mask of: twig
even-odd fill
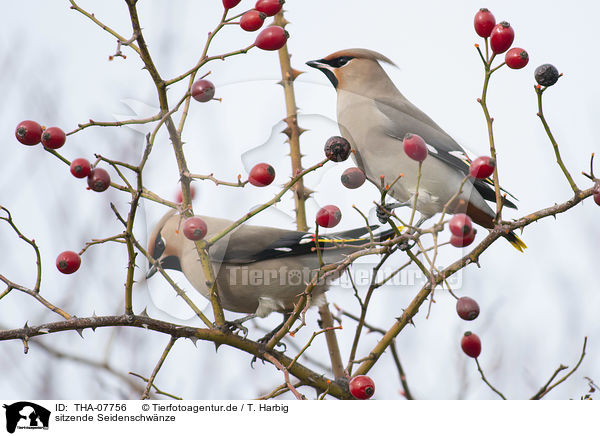
[[[157,394],[167,396],[176,400],[183,400],[183,398],[174,395],[166,392],[160,389],[153,383],[152,382],[152,386]],[[137,377],[141,379],[146,382],[149,382],[150,379],[133,372],[129,372],[130,375]]]
[[[0,220],[6,221],[12,228],[18,236],[21,239],[31,246],[34,249],[36,258],[36,266],[37,270],[36,275],[36,279],[33,290],[36,293],[40,291],[41,281],[42,276],[41,257],[40,251],[34,239],[29,239],[23,234],[21,232],[13,221],[12,216],[9,210],[3,206],[0,206],[0,210],[6,212],[7,216],[6,217],[0,216]]]
[[[476,364],[477,364],[477,368],[482,378],[482,379],[491,390],[497,394],[504,400],[506,400],[506,397],[492,385],[491,384],[486,378],[477,358],[475,358]]]
[[[280,363],[274,356],[268,353],[264,353],[264,357],[272,363],[273,363],[276,368],[283,372],[285,382],[288,388],[294,395],[297,399],[302,400],[306,399],[304,395],[297,391],[297,390],[291,382],[289,377],[289,373],[287,368]]]
[[[149,393],[154,383],[154,381],[168,354],[172,348],[178,338],[171,336],[169,342],[165,348],[151,375],[148,380],[147,385],[140,399],[143,400],[149,398]]]
[[[550,384],[557,376],[560,372],[569,368],[561,364],[550,378],[545,385],[541,387],[539,391],[530,398],[532,400],[538,400],[542,398],[553,389],[557,386],[562,383],[570,377],[579,367],[583,360],[585,356],[586,347],[587,343],[587,337],[585,337],[580,357],[578,361],[571,371],[570,371],[563,377],[553,384],[551,386]]]
[[[544,92],[547,88],[542,88],[538,86],[534,86],[537,96],[538,110],[537,114],[541,121],[547,135],[552,145],[555,154],[556,160],[564,175],[571,187],[574,193],[578,193],[579,189],[573,179],[563,162],[560,153],[558,145],[550,129],[545,117],[543,113],[542,100],[542,96]]]

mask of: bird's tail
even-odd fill
[[[521,252],[523,252],[523,250],[527,248],[526,244],[512,231],[505,236],[505,237],[510,243],[516,249]]]
[[[338,233],[336,234],[319,236],[318,242],[325,247],[338,244],[351,245],[362,245],[368,243],[372,240],[375,242],[380,242],[391,239],[395,236],[395,231],[392,229],[385,230],[378,233],[371,232],[380,226],[375,225],[373,226],[360,228]]]

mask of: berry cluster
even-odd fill
[[[509,50],[514,40],[515,34],[514,30],[508,21],[503,21],[497,24],[494,16],[487,8],[482,8],[476,14],[474,20],[474,27],[477,34],[486,39],[486,45],[489,37],[489,45],[495,56],[506,52],[505,58],[505,62],[508,67],[514,69],[520,69],[526,66],[529,60],[528,54],[524,49],[516,47]]]
[[[239,24],[242,29],[249,32],[254,32],[262,27],[266,18],[274,16],[281,11],[284,1],[282,0],[258,0],[254,8],[242,14]],[[254,45],[263,50],[278,50],[284,46],[289,36],[287,32],[280,26],[270,26],[260,32],[255,41]],[[231,9],[239,4],[241,0],[223,0],[223,6],[227,9]]]
[[[39,144],[41,142],[45,148],[54,150],[62,147],[66,141],[66,135],[64,131],[57,127],[53,127],[45,128],[35,121],[30,120],[26,120],[19,123],[15,131],[16,139],[23,144],[30,146]]]

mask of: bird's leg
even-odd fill
[[[256,318],[257,314],[251,314],[232,321],[226,321],[223,327],[223,329],[227,331],[232,333],[238,330],[242,332],[245,339],[248,334],[248,329],[242,324],[251,319]]]
[[[392,202],[394,203],[389,203],[377,206],[376,211],[377,217],[379,221],[383,224],[387,223],[387,219],[388,219],[392,210],[397,208],[412,205],[408,202]]]
[[[265,335],[261,338],[256,341],[260,344],[260,355],[264,354],[266,345],[269,341],[285,324],[290,317],[292,313],[283,313],[283,317],[284,317],[283,321],[272,330]],[[282,352],[285,352],[287,347],[282,341],[276,345],[284,347]],[[251,367],[257,360],[257,356],[254,356],[251,361]]]

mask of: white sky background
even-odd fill
[[[324,140],[338,132],[335,120],[335,92],[323,74],[303,64],[343,48],[364,47],[379,51],[397,63],[400,69],[386,68],[401,91],[474,155],[488,154],[485,120],[476,99],[481,93],[483,66],[472,44],[481,41],[472,28],[473,15],[482,5],[491,9],[498,21],[508,20],[516,30],[515,45],[529,51],[530,63],[522,70],[502,69],[493,75],[488,101],[494,121],[501,184],[519,198],[519,211],[505,210],[505,217],[517,217],[567,199],[571,195],[536,113],[533,72],[537,64],[552,63],[566,75],[544,95],[544,110],[567,165],[581,189],[591,185],[580,173],[589,170],[589,154],[600,151],[597,75],[597,2],[579,2],[577,7],[558,2],[536,1],[441,2],[289,0],[286,5],[293,67],[308,72],[295,81],[301,127],[312,129],[301,137],[305,167],[321,159]],[[68,131],[89,119],[106,121],[154,114],[157,104],[152,82],[133,51],[124,48],[127,59],[106,60],[116,50],[116,40],[63,2],[29,1],[4,4],[4,18],[0,35],[0,88],[3,95],[0,156],[0,203],[10,209],[22,233],[37,240],[43,255],[43,295],[76,316],[122,313],[126,253],[122,246],[106,244],[86,251],[80,271],[65,277],[53,266],[57,254],[66,249],[79,250],[87,240],[113,235],[122,230],[109,209],[110,200],[125,214],[128,196],[111,190],[101,194],[85,190],[86,182],[72,177],[66,166],[38,147],[24,147],[14,139],[14,128],[22,119],[35,119],[48,126],[57,125]],[[474,361],[464,356],[458,344],[464,330],[474,330],[484,341],[480,362],[493,384],[511,399],[531,397],[561,363],[571,366],[578,360],[584,335],[589,337],[587,355],[579,371],[547,398],[578,398],[588,390],[583,375],[599,381],[600,335],[597,273],[598,207],[590,200],[554,220],[550,218],[528,227],[522,237],[529,247],[523,255],[501,240],[483,254],[480,269],[471,265],[462,272],[462,286],[455,292],[478,299],[483,313],[469,324],[456,316],[453,298],[441,290],[428,320],[423,309],[415,318],[416,328],[407,328],[397,339],[399,351],[414,396],[421,399],[497,398],[480,380]],[[223,103],[193,104],[184,134],[189,166],[194,173],[214,173],[219,179],[232,180],[259,161],[270,161],[278,171],[277,186],[237,189],[196,182],[195,212],[235,219],[254,206],[270,199],[287,179],[290,167],[280,121],[285,114],[277,54],[254,49],[248,54],[205,66]],[[222,346],[216,355],[213,344],[178,340],[155,382],[160,388],[186,398],[252,398],[284,382],[270,365],[250,367],[248,355]],[[0,343],[0,391],[3,398],[131,398],[131,391],[121,379],[63,360],[47,360],[48,354],[33,344],[25,357],[19,341]],[[220,0],[197,2],[140,2],[139,15],[155,63],[165,79],[179,74],[197,63],[207,32],[217,24],[223,9]],[[168,340],[164,335],[128,329],[84,331],[85,340],[70,332],[43,338],[44,344],[76,355],[106,360],[125,375],[130,370],[148,377]],[[84,157],[93,160],[93,153],[138,164],[144,137],[130,128],[94,127],[74,135],[60,151],[68,158]],[[348,163],[333,165],[306,179],[307,186],[317,191],[308,206],[310,222],[319,206],[335,202],[344,214],[340,230],[363,224],[352,203],[367,211],[376,195],[372,186],[349,192],[338,181]],[[176,322],[195,322],[159,276],[139,285],[134,296],[136,311]],[[35,265],[32,251],[4,224],[0,226],[0,274],[32,287]],[[174,198],[178,176],[171,146],[164,132],[158,138],[144,179],[150,189],[167,198]],[[0,327],[11,328],[59,320],[31,298],[14,291],[0,302]],[[389,327],[418,290],[414,285],[383,289],[373,301],[368,321],[382,328]],[[125,36],[131,34],[125,2],[86,2],[79,4]],[[376,382],[376,399],[400,399],[400,383],[388,352],[370,374]],[[250,44],[256,36],[230,25],[214,39],[210,54],[234,50]],[[294,228],[290,196],[275,209],[258,215],[251,223]],[[136,231],[140,240],[167,209],[145,202]],[[346,288],[330,291],[328,300],[358,314],[357,303]],[[344,360],[351,345],[354,324],[346,320],[340,339]],[[379,335],[370,333],[361,341],[363,355],[373,346]],[[324,361],[325,345],[322,339],[311,348],[312,355]],[[448,249],[440,261],[449,263],[460,255],[459,249]],[[172,103],[179,99],[183,88],[178,84],[168,92]],[[274,314],[260,325],[275,326],[281,318]],[[310,311],[309,326],[316,329],[316,310]],[[388,264],[399,266],[405,258],[396,255]],[[177,281],[195,294],[180,274]],[[244,0],[235,11],[254,6]],[[304,335],[293,341],[302,346]]]

